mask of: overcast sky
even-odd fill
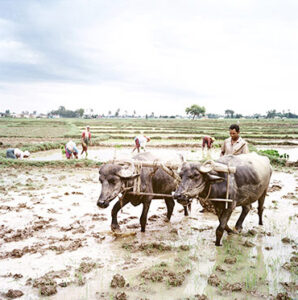
[[[62,105],[69,109],[90,108],[99,113],[115,112],[117,108],[130,113],[134,110],[139,114],[151,113],[160,114],[184,114],[186,107],[195,104],[205,106],[207,113],[223,113],[227,108],[241,114],[264,113],[271,109],[298,112],[298,0],[288,0],[207,0],[136,0],[132,1],[70,0],[33,1],[29,0],[0,0],[0,112],[9,109],[16,112],[25,110],[47,112]]]

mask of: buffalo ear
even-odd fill
[[[214,175],[208,174],[207,172],[207,176],[208,180],[210,183],[211,184],[219,183],[224,181],[224,178]]]

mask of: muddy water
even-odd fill
[[[176,204],[173,217],[170,223],[164,221],[165,205],[161,199],[152,201],[146,233],[141,233],[138,219],[141,213],[142,206],[135,207],[128,205],[119,212],[119,219],[123,234],[136,233],[127,237],[114,237],[110,230],[111,214],[111,205],[106,209],[97,209],[96,201],[100,191],[97,169],[81,170],[44,169],[20,170],[7,169],[0,173],[0,281],[0,293],[5,293],[10,289],[21,290],[25,295],[19,299],[39,299],[45,285],[34,286],[34,280],[52,271],[64,271],[52,277],[55,282],[67,287],[57,286],[57,293],[48,299],[111,299],[119,292],[125,292],[129,299],[183,299],[199,294],[206,294],[209,299],[267,299],[272,295],[286,291],[281,283],[286,282],[288,286],[297,281],[297,273],[283,267],[297,251],[298,234],[297,229],[297,177],[293,174],[275,172],[271,181],[277,191],[270,192],[265,202],[264,226],[258,226],[256,204],[244,222],[243,234],[230,236],[224,235],[222,247],[215,247],[214,243],[217,218],[209,213],[200,214],[201,206],[194,200],[191,217],[184,217],[180,205]],[[121,288],[110,288],[112,277],[117,273],[123,275],[128,286]],[[217,287],[208,284],[208,278],[214,273],[221,284]],[[241,211],[238,207],[231,217],[230,226],[234,225]],[[294,298],[298,296],[294,290],[287,287],[289,295]],[[236,263],[228,264],[224,260],[236,257]],[[90,269],[79,268],[82,263],[93,265]],[[242,291],[231,291],[238,282]],[[250,229],[255,229],[252,236],[246,236]],[[244,247],[250,243],[254,243],[252,247]],[[282,238],[287,238],[286,243],[282,242]],[[147,277],[141,276],[145,270]],[[167,274],[173,271],[172,278]],[[164,245],[172,247],[167,249]]]
[[[186,160],[190,161],[194,160],[200,160],[204,157],[205,158],[210,158],[215,159],[219,158],[220,153],[220,149],[212,149],[209,151],[205,150],[204,152],[200,149],[185,149],[181,150],[173,149],[162,149],[164,148],[152,149],[151,147],[150,152],[160,156],[161,155],[165,156],[170,155],[174,153],[180,153],[184,156]],[[120,159],[130,159],[136,152],[132,153],[132,148],[119,148],[121,149],[114,148],[111,152],[111,147],[107,148],[102,147],[93,147],[88,149],[88,158],[91,159],[104,162],[115,158]],[[40,152],[32,153],[30,160],[42,160],[46,161],[66,159],[65,155],[61,153],[61,150],[49,150]],[[80,160],[81,159],[85,158],[85,154],[79,156]],[[81,150],[79,148],[79,153]]]

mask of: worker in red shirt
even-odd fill
[[[202,142],[202,150],[203,152],[206,146],[208,151],[209,150],[212,148],[212,145],[215,140],[214,138],[207,135],[203,137]]]
[[[81,156],[85,151],[86,155],[86,159],[88,155],[87,149],[88,151],[88,147],[89,143],[91,146],[91,137],[90,126],[87,126],[85,131],[82,132],[81,141],[82,139],[82,149]]]

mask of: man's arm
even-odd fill
[[[249,153],[248,145],[245,141],[245,144],[242,149],[242,154],[246,154]]]
[[[221,152],[220,156],[224,156],[225,152],[225,140],[221,148]]]

